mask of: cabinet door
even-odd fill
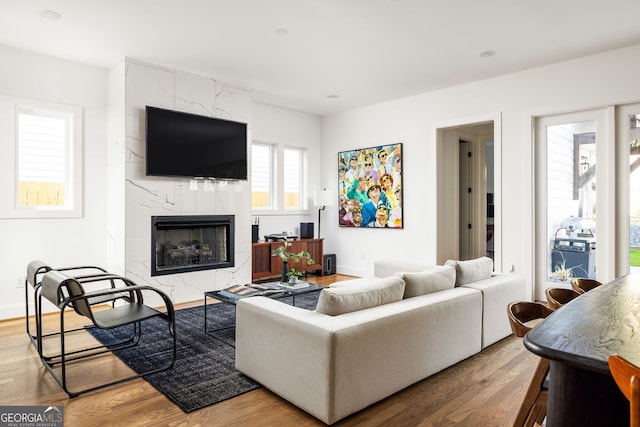
[[[302,251],[308,251],[307,246],[307,241],[297,240],[290,243],[292,244],[288,250],[292,253],[298,253]],[[307,261],[304,257],[297,262],[290,261],[289,268],[295,267],[297,271],[307,271]]]
[[[277,256],[272,256],[272,251],[281,246],[283,242],[267,242],[252,244],[252,280],[262,279],[272,277],[280,277],[283,264],[281,258]],[[315,264],[307,265],[307,259],[302,259],[297,262],[290,262],[289,268],[294,267],[299,271],[319,271],[322,275],[323,271],[323,239],[303,239],[290,242],[292,245],[288,248],[288,252],[297,253],[304,251],[308,251]]]
[[[309,271],[313,271],[318,270],[323,273],[323,239],[311,239],[306,241],[307,245],[307,250],[310,254],[311,258],[315,261],[313,265],[305,265],[305,270]]]
[[[262,243],[252,244],[252,280],[255,280],[272,276],[274,274],[272,269],[273,259],[278,257],[272,257],[271,252],[271,245]]]

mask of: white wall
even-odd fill
[[[627,103],[640,99],[640,82],[637,77],[637,70],[640,65],[640,46],[627,48],[505,76],[414,96],[333,115],[323,119],[322,152],[323,180],[336,187],[335,153],[349,149],[400,142],[404,143],[403,167],[404,179],[403,200],[405,229],[401,230],[372,229],[340,229],[335,221],[327,221],[323,227],[327,246],[335,248],[339,272],[366,275],[372,274],[373,260],[385,257],[416,258],[436,263],[436,128],[476,121],[478,117],[500,117],[501,126],[495,130],[501,139],[500,151],[503,181],[496,183],[497,200],[501,201],[502,233],[501,264],[496,266],[497,270],[509,271],[513,265],[516,272],[526,276],[531,288],[533,281],[533,220],[532,117],[607,105]],[[336,217],[336,207],[332,207],[328,216]]]
[[[72,219],[0,219],[0,234],[2,238],[0,262],[1,291],[0,318],[24,316],[24,288],[18,288],[18,281],[25,276],[27,263],[38,258],[54,266],[63,266],[83,264],[106,265],[106,161],[106,130],[107,72],[103,69],[0,46],[0,61],[2,68],[0,83],[0,94],[79,106],[84,110],[84,214],[82,218]],[[0,150],[15,144],[14,139],[0,138]],[[3,190],[0,195],[3,199],[15,197]],[[0,176],[3,181],[14,177]]]
[[[319,125],[316,117],[250,102],[254,139],[296,145],[298,140],[316,150],[317,157],[310,156],[311,186],[337,188],[336,153],[348,149],[399,142],[404,142],[404,230],[339,229],[337,225],[337,206],[330,207],[323,213],[322,234],[325,239],[325,253],[336,252],[339,271],[366,276],[372,274],[374,259],[390,256],[418,258],[436,262],[436,219],[435,128],[478,121],[479,117],[500,117],[501,127],[495,129],[501,138],[500,155],[504,180],[496,185],[496,199],[502,202],[502,261],[497,269],[508,270],[513,266],[533,283],[533,232],[532,116],[543,115],[640,100],[640,84],[635,71],[640,64],[640,45],[497,78],[400,99],[323,118]],[[107,184],[107,158],[123,158],[126,154],[124,145],[124,122],[107,127],[107,115],[124,115],[124,67],[108,73],[102,69],[0,46],[0,61],[3,65],[0,93],[83,106],[85,121],[85,214],[83,218],[70,220],[0,220],[4,244],[0,264],[2,295],[0,319],[24,314],[24,289],[17,287],[18,278],[24,276],[27,262],[39,258],[53,265],[71,265],[81,263],[106,265],[108,247],[112,256],[123,258],[123,254],[114,250],[111,240],[127,232],[123,226],[107,238],[107,208],[125,202],[109,200]],[[261,234],[285,230],[295,231],[300,221],[317,221],[317,211],[313,206],[309,211],[289,217],[261,218]],[[117,194],[125,184],[121,181],[112,185],[111,194]],[[240,239],[250,240],[248,225],[254,217],[247,216],[247,229]],[[115,268],[125,268],[123,259],[112,262]],[[0,139],[0,147],[14,142]],[[116,155],[107,151],[108,147],[116,147]],[[316,141],[321,142],[322,150],[317,150]]]
[[[271,211],[252,211],[252,221],[259,219],[261,241],[265,234],[279,233],[285,231],[295,234],[299,234],[299,222],[312,222],[316,223],[314,231],[317,237],[317,209],[313,204],[313,191],[322,188],[320,164],[320,151],[321,119],[316,116],[255,102],[252,104],[253,120],[252,127],[253,141],[277,145],[281,153],[283,147],[306,148],[308,179],[307,210],[295,212],[287,212],[283,210]]]
[[[108,212],[106,228],[107,236],[107,270],[115,274],[124,275],[125,271],[125,252],[121,247],[125,239],[125,189],[126,143],[125,120],[126,78],[124,61],[109,71],[108,76],[107,140],[107,171],[108,175],[106,193],[108,204],[107,208]]]

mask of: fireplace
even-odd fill
[[[152,216],[151,243],[151,276],[173,274],[196,271],[232,267],[234,266],[234,215],[198,215],[196,216]]]

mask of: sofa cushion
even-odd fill
[[[356,286],[361,286],[370,284],[373,280],[371,278],[367,278],[361,277],[363,278],[358,278],[345,280],[337,282],[332,283],[330,286],[331,289],[339,287]]]
[[[456,268],[456,286],[458,286],[477,281],[486,279],[490,277],[493,271],[493,259],[486,257],[481,257],[476,259],[463,261],[450,260],[446,261],[445,265],[452,266]]]
[[[405,259],[382,259],[374,261],[374,277],[388,277],[392,276],[397,272],[422,272],[436,267],[435,264],[424,262]]]
[[[380,305],[402,300],[405,288],[405,284],[403,280],[396,276],[385,278],[374,278],[363,281],[358,281],[349,286],[329,287],[322,290],[318,299],[316,310],[317,312],[333,316],[360,310]]]
[[[400,272],[395,274],[404,280],[405,284],[404,298],[408,298],[412,297],[440,291],[447,289],[454,288],[456,283],[456,269],[452,266],[438,266],[426,271],[418,272]]]

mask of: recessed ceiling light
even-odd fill
[[[339,95],[337,94],[329,94],[331,95],[327,95],[327,98],[331,99],[335,99],[339,98]]]
[[[488,50],[480,53],[479,56],[482,58],[486,58],[491,57],[496,55],[496,52],[492,50]]]
[[[288,30],[284,28],[278,28],[274,30],[274,33],[279,36],[284,36],[288,35]]]
[[[61,14],[52,10],[43,10],[39,13],[43,18],[51,20],[58,20],[62,18]]]

